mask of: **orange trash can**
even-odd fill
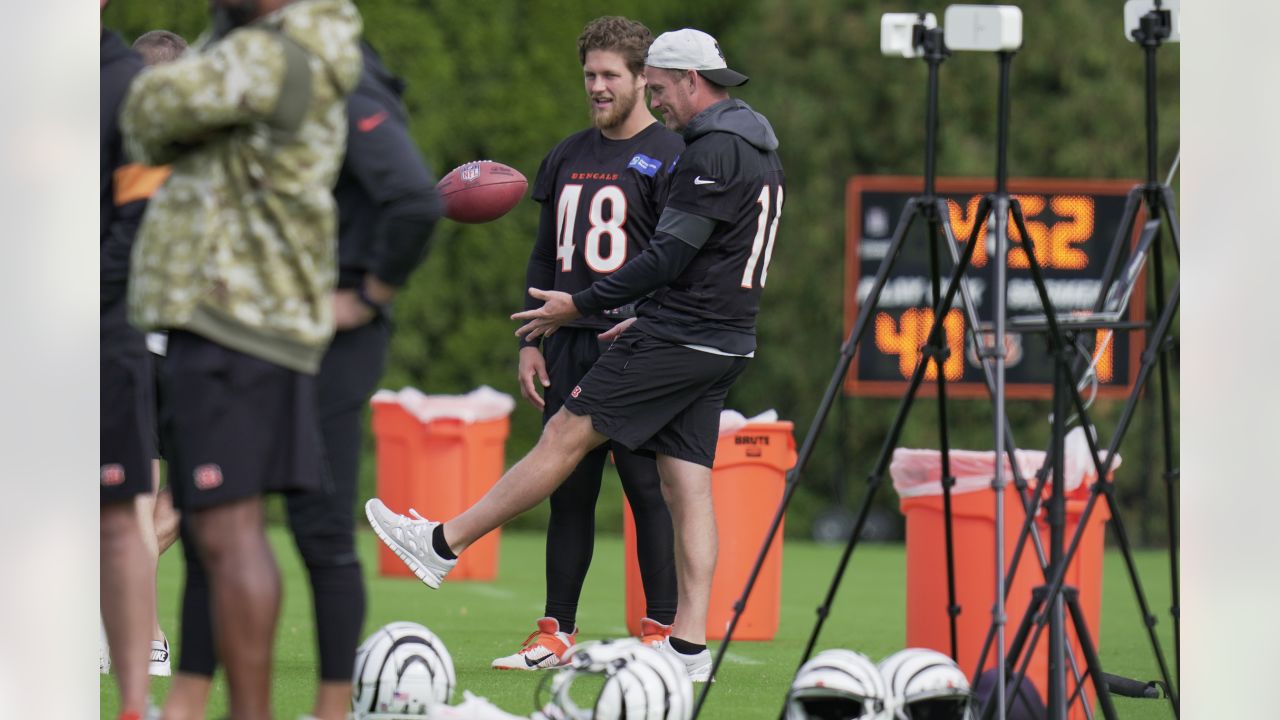
[[[503,474],[505,463],[505,443],[509,428],[508,416],[471,422],[456,418],[439,418],[423,422],[391,395],[377,396],[371,401],[377,460],[377,495],[392,511],[407,514],[411,507],[430,518],[444,520],[459,514],[482,496]],[[450,574],[449,580],[493,580],[497,575],[500,528],[471,545]],[[379,543],[378,568],[382,576],[415,577],[412,571],[383,544]]]
[[[733,605],[740,597],[767,531],[784,493],[786,472],[796,464],[796,452],[792,422],[750,423],[735,433],[720,435],[713,468],[712,492],[715,509],[719,550],[710,599],[706,631],[709,639],[722,639],[733,614]],[[735,630],[734,640],[771,640],[779,624],[782,569],[782,529],[781,525],[770,547],[751,596]],[[627,628],[632,635],[640,635],[639,621],[646,613],[645,596],[636,553],[636,530],[630,507],[624,508],[624,543]]]
[[[990,489],[952,494],[952,512],[956,599],[962,613],[957,618],[957,660],[961,669],[972,678],[991,622],[995,596],[995,499]],[[945,524],[941,494],[902,498],[899,505],[906,518],[907,589],[906,646],[931,648],[949,655],[950,647],[945,550]],[[1104,502],[1097,503],[1087,523],[1079,550],[1067,570],[1066,584],[1078,588],[1080,604],[1096,648],[1099,644],[1102,572],[1105,524],[1110,515]],[[1011,641],[1031,601],[1031,589],[1046,584],[1030,539],[1024,548],[1006,604],[1006,648]],[[1006,569],[1026,515],[1013,483],[1006,485],[1004,545]],[[1048,700],[1048,627],[1044,628],[1026,673],[1043,699]],[[1089,481],[1067,494],[1064,544],[1069,545],[1087,502]],[[1086,673],[1084,654],[1068,612],[1066,619],[1066,635],[1084,681],[1087,702],[1093,704],[1095,695]],[[1047,496],[1035,521],[1046,552],[1048,548]],[[1079,702],[1072,705],[1067,716],[1074,719],[1086,717]],[[982,671],[997,666],[994,646],[988,653]],[[1066,689],[1069,697],[1077,688],[1068,664]]]

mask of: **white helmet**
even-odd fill
[[[451,658],[443,642],[424,626],[410,622],[393,622],[376,631],[364,641],[357,651],[353,676],[352,714],[355,720],[387,720],[424,717],[430,705],[449,702],[456,683],[455,672]]]
[[[884,680],[876,664],[862,653],[845,649],[829,649],[821,652],[803,664],[797,673],[788,695],[786,720],[883,720],[889,717],[885,711],[886,690]]]
[[[693,709],[693,688],[683,664],[676,659],[633,638],[578,644],[566,657],[567,666],[556,672],[550,683],[550,700],[541,711],[541,716],[553,720],[690,720]],[[604,682],[593,700],[573,698],[573,687],[576,681],[588,675],[605,676]]]
[[[879,666],[888,690],[890,717],[896,720],[974,720],[973,698],[968,679],[949,656],[934,650],[922,648],[906,648],[884,659]]]

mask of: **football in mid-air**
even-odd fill
[[[447,218],[461,223],[482,223],[492,221],[504,215],[517,205],[528,187],[527,179],[518,171],[504,164],[488,160],[480,160],[466,163],[454,169],[444,176],[436,186],[444,205],[444,213]]]

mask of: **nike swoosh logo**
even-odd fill
[[[552,657],[555,653],[547,652],[547,653],[535,659],[527,655],[523,656],[526,664],[529,668],[537,667],[548,658]]]
[[[357,121],[357,127],[360,132],[370,132],[376,128],[390,116],[387,111],[383,110],[369,116],[362,118]]]
[[[703,179],[699,176],[694,178],[693,183],[696,185],[700,185],[713,184],[717,181],[713,179]]]

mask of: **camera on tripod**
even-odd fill
[[[925,54],[926,32],[937,27],[937,19],[933,13],[884,13],[881,19],[881,51],[884,56],[910,58],[920,57]]]
[[[995,5],[950,5],[945,12],[945,42],[950,50],[984,52],[1014,52],[1022,46],[1022,13],[1020,7]]]
[[[1180,0],[1127,0],[1124,7],[1125,35],[1129,41],[1143,43],[1180,42]]]
[[[1022,43],[1022,12],[1017,6],[987,5],[951,5],[945,11],[945,43],[939,43],[941,33],[929,32],[937,28],[936,16],[931,13],[885,13],[881,20],[881,51],[883,55],[904,58],[927,57],[931,52],[966,51],[989,52],[1012,52],[1020,48]]]

